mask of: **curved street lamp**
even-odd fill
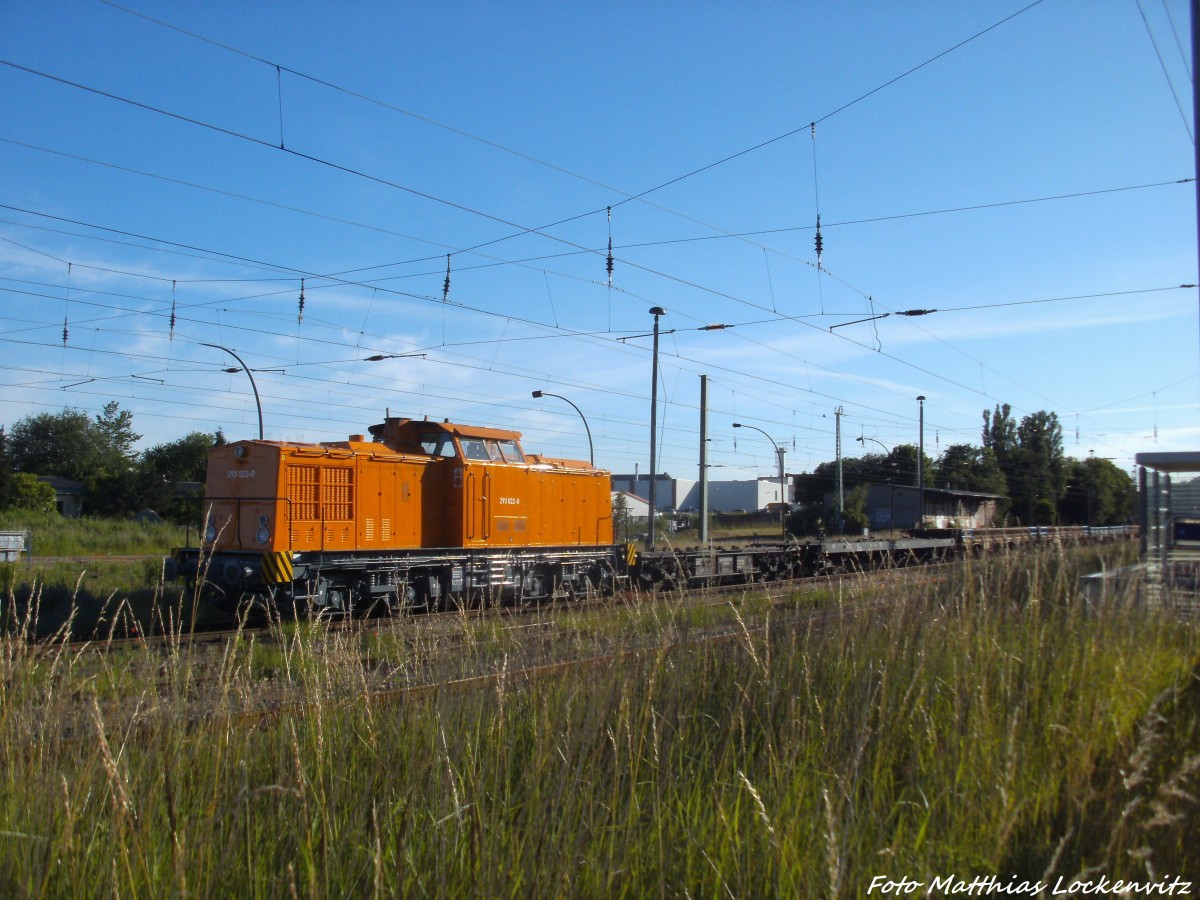
[[[531,393],[533,398],[552,397],[562,400],[572,406],[579,415],[584,425],[588,440],[589,446],[589,461],[594,467],[594,450],[591,433],[587,421],[582,412],[577,405],[566,397],[556,394],[539,390],[535,390]]]
[[[260,397],[250,369],[236,353],[228,348],[211,343],[201,342],[201,345],[221,350],[230,354],[238,362],[249,378],[253,391],[257,409],[259,430],[259,439],[264,440],[263,417]]]
[[[786,542],[787,534],[786,517],[787,500],[784,469],[784,451],[767,432],[754,426],[737,423],[733,423],[733,428],[747,428],[757,431],[769,440],[774,448],[778,459],[780,493],[781,509],[781,529],[782,537]]]
[[[863,436],[861,436],[855,439],[857,442],[864,443],[864,450],[865,448],[865,441],[869,440],[880,445],[889,456],[891,452],[884,443],[874,438],[870,438]]]
[[[895,505],[895,488],[896,464],[893,460],[891,464],[892,468],[892,477],[887,480],[891,484],[890,497],[890,504],[888,510],[888,521],[889,527],[894,527]],[[890,458],[891,452],[885,444],[877,439],[861,436],[854,439],[858,442],[862,443],[865,451],[865,441],[869,440],[880,445]]]

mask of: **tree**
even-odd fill
[[[917,445],[911,444],[901,444],[894,447],[886,458],[895,484],[918,486],[917,460],[919,449]],[[922,455],[922,470],[925,483],[930,485],[935,467],[933,460],[926,455]]]
[[[158,476],[168,481],[204,482],[206,476],[209,451],[218,444],[216,434],[204,432],[192,432],[184,437],[171,442],[155,445],[142,454],[139,466],[152,471]]]
[[[1067,460],[1066,465],[1066,487],[1058,509],[1060,521],[1067,524],[1112,525],[1127,523],[1135,513],[1136,501],[1136,485],[1130,476],[1107,459],[1092,457],[1086,460]]]
[[[823,505],[826,495],[835,489],[835,464],[831,462],[823,462],[816,466],[811,473],[804,473],[794,476],[794,495],[797,502],[801,504],[816,504]]]
[[[933,483],[947,489],[985,493],[1007,496],[1008,490],[1007,480],[996,459],[995,452],[989,447],[977,447],[967,444],[955,444],[947,447],[934,467]]]
[[[14,471],[84,481],[97,469],[99,453],[91,421],[86,414],[77,410],[65,409],[59,413],[40,413],[23,418],[14,424],[9,438],[11,462]]]
[[[131,462],[135,455],[132,447],[142,436],[132,432],[132,412],[119,409],[119,404],[115,401],[111,401],[105,405],[102,414],[95,417],[95,425],[105,450],[115,458],[119,457],[127,462]]]
[[[842,459],[843,503],[843,527],[849,530],[858,530],[870,524],[864,508],[871,484],[890,484],[916,487],[917,482],[916,463],[918,452],[916,445],[905,444],[896,446],[887,454],[868,453],[861,457],[848,457]],[[795,476],[796,501],[808,507],[789,519],[789,529],[795,533],[805,533],[823,529],[827,522],[831,530],[837,529],[836,496],[836,460],[818,464],[811,472]],[[925,472],[932,472],[933,462],[924,457]],[[859,504],[856,512],[854,502]]]
[[[155,445],[143,453],[136,467],[137,508],[149,508],[162,512],[171,508],[176,498],[175,485],[180,482],[205,482],[209,452],[217,443],[220,433],[192,432],[176,441]]]
[[[847,492],[860,483],[871,484],[893,483],[916,485],[916,447],[912,445],[899,445],[887,454],[868,453],[861,457],[847,457],[842,459],[843,479],[843,491]],[[811,473],[805,473],[795,476],[795,495],[799,503],[817,503],[836,490],[836,460],[818,464]],[[926,465],[933,465],[927,458]]]
[[[93,432],[97,441],[99,454],[97,470],[86,480],[89,493],[89,504],[93,511],[103,515],[120,515],[132,512],[139,508],[138,481],[135,470],[136,456],[132,446],[141,436],[132,432],[132,412],[120,410],[117,401],[110,401],[94,419]]]
[[[1054,524],[1057,517],[1057,506],[1066,486],[1066,461],[1062,440],[1062,428],[1055,413],[1038,411],[1023,418],[1018,428],[1018,454],[1020,496],[1014,496],[1014,510],[1027,509],[1026,521],[1032,524]]]
[[[1055,413],[1039,411],[1026,416],[1017,424],[1013,418],[1008,403],[983,413],[984,425],[982,435],[984,449],[991,451],[1005,477],[1013,513],[1025,524],[1053,524],[1057,519],[1058,505],[1066,486],[1066,467],[1062,441],[1062,428]]]
[[[994,412],[983,411],[984,426],[982,433],[982,441],[984,449],[990,449],[1001,467],[1006,466],[1014,455],[1018,447],[1017,426],[1011,415],[1010,404],[996,405]]]
[[[65,409],[59,413],[42,413],[27,417],[14,424],[9,441],[13,469],[19,472],[57,477],[83,482],[88,492],[88,509],[100,514],[122,514],[136,509],[137,493],[133,469],[136,456],[132,445],[141,437],[132,431],[132,413],[120,410],[117,401],[105,405],[103,414],[90,418],[80,410]]]
[[[865,483],[860,483],[845,494],[843,514],[844,530],[848,532],[858,532],[869,527],[870,521],[866,508],[869,490],[869,486]]]

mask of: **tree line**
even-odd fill
[[[948,446],[937,459],[922,456],[925,487],[998,495],[1004,499],[998,503],[997,525],[1114,525],[1130,522],[1136,511],[1136,486],[1132,478],[1109,460],[1092,456],[1082,461],[1065,456],[1062,428],[1055,412],[1037,411],[1017,421],[1007,403],[984,411],[980,445],[956,444]],[[842,459],[845,527],[853,531],[868,525],[865,505],[869,484],[917,485],[917,446],[906,443],[887,452]],[[796,526],[807,531],[833,520],[825,500],[835,489],[837,462],[820,463],[812,472],[796,476],[796,500],[803,505]]]
[[[54,490],[36,476],[52,476],[82,483],[85,493],[85,513],[101,516],[127,516],[149,508],[161,514],[179,514],[176,486],[182,482],[204,482],[209,449],[227,442],[222,432],[195,432],[137,453],[132,413],[112,401],[95,417],[74,409],[30,415],[16,422],[8,433],[0,427],[0,508],[54,509]],[[980,445],[956,444],[948,446],[937,459],[921,458],[926,487],[1000,495],[999,524],[1122,524],[1132,519],[1136,504],[1136,487],[1131,477],[1106,458],[1071,459],[1064,454],[1062,428],[1055,413],[1038,411],[1016,421],[1007,403],[984,411]],[[842,459],[845,525],[854,531],[867,525],[864,507],[869,484],[916,485],[918,447],[904,443],[887,452]],[[836,461],[830,461],[796,477],[796,499],[803,507],[797,527],[813,531],[818,521],[832,522],[824,500],[835,490]]]
[[[180,506],[177,484],[205,481],[208,451],[227,442],[220,429],[214,433],[194,431],[177,440],[156,445],[138,453],[133,447],[142,436],[133,432],[133,414],[114,401],[106,404],[101,414],[93,416],[75,409],[30,415],[14,423],[9,432],[0,427],[0,509],[16,508],[51,511],[55,509],[55,490],[37,477],[42,475],[82,483],[84,491],[84,513],[97,516],[129,516],[146,509],[174,517],[187,515]]]

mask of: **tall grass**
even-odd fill
[[[31,535],[33,559],[23,554],[18,561],[0,563],[0,632],[25,631],[29,622],[39,622],[36,638],[55,633],[70,619],[75,638],[109,633],[113,625],[112,612],[125,604],[130,622],[145,631],[155,617],[164,593],[162,562],[172,547],[186,544],[187,529],[167,523],[140,523],[130,520],[88,518],[66,519],[55,513],[9,510],[0,513],[0,530],[28,531]]]
[[[61,645],[39,651],[9,640],[0,659],[0,887],[4,895],[409,896],[859,896],[878,874],[924,880],[943,875],[1049,878],[1100,872],[1122,878],[1197,871],[1196,853],[1186,839],[1200,827],[1195,780],[1200,764],[1200,698],[1195,627],[1126,599],[1087,609],[1074,594],[1077,565],[1065,555],[974,563],[947,579],[904,580],[885,592],[868,583],[834,585],[823,604],[757,594],[698,610],[674,598],[600,613],[555,609],[536,622],[415,620],[368,636],[328,631],[318,623],[285,626],[216,649],[193,646],[179,633],[168,648],[102,656]]]

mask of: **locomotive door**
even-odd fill
[[[491,512],[490,493],[492,485],[492,476],[487,468],[472,467],[467,474],[466,540],[471,541],[487,541],[491,535]]]

